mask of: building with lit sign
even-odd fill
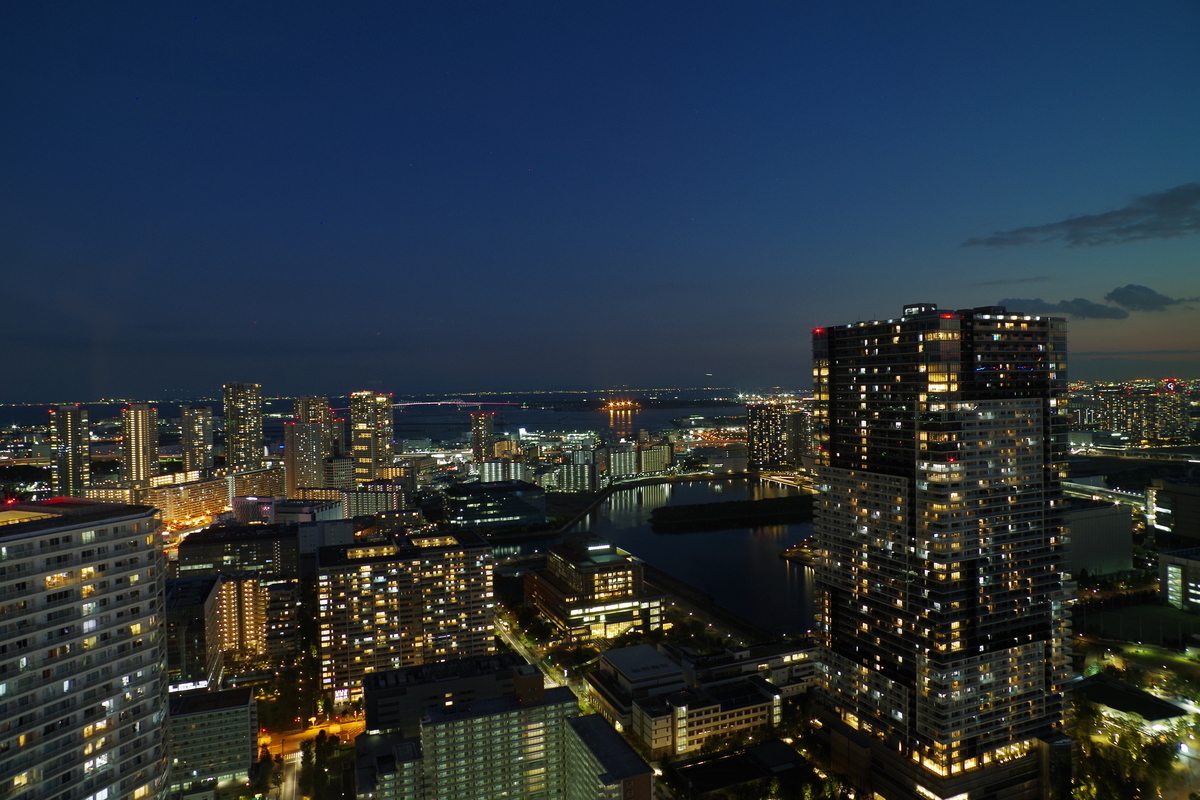
[[[248,688],[237,688],[222,691],[210,690],[176,694],[171,696],[169,723],[171,750],[170,782],[172,790],[187,796],[192,787],[210,790],[228,783],[246,781],[251,767],[257,759],[257,709],[252,690]]]
[[[219,686],[223,671],[223,651],[220,632],[219,598],[220,578],[215,576],[167,580],[165,601],[167,670],[170,692]]]

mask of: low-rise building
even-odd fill
[[[800,642],[781,642],[728,651],[721,654],[702,656],[683,653],[677,654],[685,679],[690,686],[709,686],[753,676],[760,677],[777,689],[784,698],[796,697],[817,684],[819,677],[818,651],[815,643],[807,640]]]
[[[1067,550],[1066,565],[1068,573],[1077,576],[1085,569],[1090,576],[1105,575],[1132,570],[1133,521],[1130,506],[1091,499],[1069,498],[1067,521],[1070,531],[1070,546]]]
[[[204,787],[246,781],[257,754],[257,723],[256,706],[251,688],[240,688],[221,691],[203,691],[180,693],[171,696],[168,725],[171,745],[170,783],[173,791],[185,791],[194,786]]]
[[[649,750],[651,760],[696,751],[710,738],[723,738],[741,731],[760,729],[779,724],[782,718],[782,694],[777,688],[758,677],[750,677],[716,685],[685,689],[635,700],[633,704],[630,735]]]
[[[1167,604],[1192,613],[1200,613],[1200,548],[1189,548],[1159,554],[1159,592],[1161,600]]]
[[[612,639],[631,629],[647,632],[661,630],[663,595],[646,591],[642,562],[606,540],[590,534],[564,536],[563,543],[549,548],[546,568],[528,572],[525,581],[525,600],[564,637]]]
[[[495,528],[542,525],[546,523],[545,492],[541,487],[523,481],[504,481],[500,482],[458,484],[447,489],[445,494],[446,520],[453,528]]]
[[[630,647],[608,650],[602,654],[596,669],[586,676],[589,693],[599,713],[619,731],[625,731],[631,726],[634,702],[656,695],[683,689],[687,687],[681,666],[649,645],[638,645]]]

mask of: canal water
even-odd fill
[[[650,513],[660,506],[708,503],[786,496],[799,493],[796,488],[754,478],[738,478],[729,480],[670,483],[633,487],[618,491],[573,530],[593,532],[656,567],[708,594],[719,604],[768,629],[784,634],[800,633],[812,627],[813,606],[812,569],[780,559],[780,552],[812,535],[812,523],[737,528],[689,533],[655,533],[649,522]]]

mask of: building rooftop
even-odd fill
[[[722,712],[760,705],[767,702],[771,696],[779,694],[777,689],[755,675],[733,681],[696,688],[692,687],[633,701],[651,716],[659,716],[670,713],[672,709],[686,707],[692,708],[718,706]]]
[[[251,540],[264,540],[296,537],[298,529],[296,523],[278,523],[266,525],[214,526],[191,533],[181,542],[180,547],[194,547],[200,545],[243,542]]]
[[[253,692],[251,688],[246,687],[219,691],[202,691],[171,694],[170,699],[170,716],[178,716],[222,710],[249,707],[253,701]]]
[[[694,796],[730,788],[796,770],[811,776],[811,769],[797,751],[780,740],[775,739],[755,744],[743,749],[728,750],[671,764],[667,767]]]
[[[363,687],[366,692],[377,690],[445,681],[509,671],[528,664],[523,657],[515,653],[503,653],[494,655],[470,657],[426,664],[405,668],[368,673],[363,676]]]
[[[195,578],[179,578],[166,580],[166,592],[165,605],[168,610],[204,604],[214,593],[220,581],[218,577],[199,577]]]
[[[1075,690],[1083,693],[1090,702],[1124,713],[1138,715],[1148,722],[1153,722],[1183,716],[1189,713],[1184,708],[1129,685],[1109,675],[1098,673],[1080,681],[1074,686]]]
[[[717,654],[692,657],[687,659],[697,668],[711,668],[745,662],[753,662],[765,660],[789,654],[811,650],[816,647],[816,643],[811,638],[807,637],[797,641],[785,641],[753,646],[744,649]]]
[[[155,510],[150,506],[109,503],[72,498],[55,498],[50,500],[21,503],[7,503],[0,506],[5,517],[0,517],[0,541],[58,527],[102,522],[136,516],[143,516]]]
[[[635,562],[635,558],[609,541],[590,533],[565,536],[562,544],[552,545],[549,549],[551,553],[580,569],[591,567],[609,566]]]
[[[448,487],[445,495],[459,497],[467,497],[475,495],[521,491],[544,491],[537,485],[518,480],[508,481],[462,483]]]
[[[447,707],[436,706],[429,709],[421,724],[439,725],[464,720],[515,712],[522,709],[565,704],[577,704],[577,700],[572,690],[566,686],[546,689],[544,695],[544,702],[534,705],[523,704],[513,695],[471,703],[460,703]]]
[[[610,650],[603,652],[603,658],[618,671],[633,683],[648,679],[682,671],[678,665],[659,652],[652,645],[645,644]]]
[[[456,531],[427,534],[397,535],[387,541],[349,545],[338,545],[323,547],[318,550],[318,566],[330,567],[389,562],[414,558],[425,552],[454,549],[490,548],[490,544],[481,536],[471,531]]]
[[[372,764],[383,774],[394,771],[396,764],[420,760],[421,752],[419,739],[408,737],[402,737],[392,734],[364,734],[355,738],[354,742],[361,767],[364,756],[372,760]]]
[[[651,769],[647,764],[614,728],[597,713],[569,719],[568,723],[606,771],[603,777],[609,785],[625,779],[648,773]]]
[[[1107,501],[1073,497],[1066,497],[1067,503],[1068,511],[1078,511],[1099,509],[1122,508],[1120,504]]]

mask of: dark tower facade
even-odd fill
[[[184,471],[206,470],[212,468],[214,464],[213,423],[212,407],[208,405],[182,405],[180,411],[181,437],[181,454]]]
[[[231,383],[222,385],[225,422],[226,466],[239,470],[257,469],[263,467],[263,398],[261,385],[249,383]]]
[[[1008,313],[999,306],[949,312],[921,303],[905,308],[901,318],[815,329],[813,339],[817,455],[818,627],[824,654],[820,714],[833,744],[834,769],[854,775],[861,787],[886,800],[986,797],[1007,800],[1054,797],[1066,772],[1048,767],[1064,753],[1062,730],[1063,686],[1069,675],[1066,650],[1071,588],[1064,564],[1066,537],[1062,494],[1067,438],[1065,323],[1061,319]]]
[[[62,496],[85,497],[85,487],[90,483],[90,434],[87,409],[77,405],[71,405],[49,410],[49,426],[53,451],[53,486],[55,494]]]
[[[755,403],[746,405],[747,417],[746,423],[749,466],[753,469],[779,469],[789,461],[790,454],[789,439],[790,409],[781,403]]]
[[[493,456],[493,448],[495,443],[494,424],[495,414],[491,412],[476,412],[470,414],[471,422],[472,450],[472,456],[474,463],[479,464]]]

